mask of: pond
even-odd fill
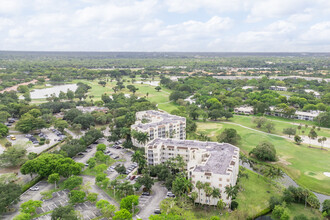
[[[77,88],[77,85],[75,84],[66,84],[62,85],[55,85],[49,88],[40,89],[36,89],[31,92],[30,91],[31,99],[41,99],[49,97],[51,94],[55,94],[57,96],[59,95],[60,91],[62,91],[66,93],[68,89],[69,89],[74,92]]]
[[[292,186],[297,187],[299,186],[293,179],[286,174],[284,172],[283,178],[282,178],[276,181],[287,187]],[[321,205],[322,205],[323,201],[329,199],[330,199],[330,196],[327,195],[314,192],[313,192],[319,200]],[[248,163],[244,163],[240,162],[240,165],[254,172],[259,173],[254,170],[253,169]],[[263,174],[258,173],[261,175]]]

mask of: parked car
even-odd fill
[[[161,210],[159,209],[155,209],[154,212],[156,214],[161,214]]]
[[[131,181],[135,179],[136,176],[134,175],[130,177],[130,179]]]
[[[171,197],[174,198],[175,196],[172,192],[168,192],[167,195],[167,197]]]
[[[145,196],[150,196],[150,193],[148,192],[143,192],[142,195]]]
[[[38,191],[39,189],[39,187],[35,186],[34,186],[29,189],[32,191]]]

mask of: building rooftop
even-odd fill
[[[192,140],[185,140],[163,139],[157,138],[147,144],[147,146],[161,145],[164,144],[168,146],[184,147],[189,148],[197,148],[206,150],[209,154],[209,156],[204,164],[198,164],[194,171],[201,172],[212,172],[216,174],[226,174],[229,167],[233,165],[233,162],[238,164],[239,152],[239,148],[230,144],[226,143],[209,142],[205,142]],[[233,157],[237,157],[237,161],[233,161]]]
[[[254,86],[243,86],[242,89],[244,90],[257,88]]]
[[[140,120],[143,118],[150,120],[150,122],[144,123],[138,120],[131,126],[133,129],[136,128],[144,129],[145,130],[149,128],[150,127],[154,127],[165,124],[173,123],[177,123],[178,121],[183,122],[187,121],[186,120],[186,118],[174,115],[169,114],[167,113],[154,110],[148,110],[146,111],[136,113],[139,114],[143,114],[142,118]]]
[[[320,94],[320,93],[314,90],[310,89],[305,89],[304,91],[307,93],[312,93],[316,96],[319,96]]]
[[[323,112],[321,111],[311,111],[307,112],[297,111],[294,113],[297,115],[308,116],[312,117],[316,117],[321,113]]]
[[[86,107],[82,106],[76,106],[77,109],[85,113],[85,112],[89,112],[90,113],[94,111],[106,111],[110,110],[106,107],[90,106]]]
[[[244,111],[252,111],[255,109],[251,106],[239,106],[241,107],[236,107],[235,110]]]

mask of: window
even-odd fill
[[[227,183],[228,182],[231,180],[227,179]]]
[[[206,179],[210,179],[209,175],[208,177],[207,175]]]
[[[222,184],[219,184],[219,187],[222,187]]]
[[[222,178],[219,178],[219,181],[222,181]]]

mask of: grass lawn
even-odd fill
[[[287,120],[283,120],[283,118],[273,117],[266,117],[269,119],[275,124],[275,131],[272,132],[275,134],[281,135],[286,136],[288,136],[282,132],[284,128],[293,127],[297,129],[297,133],[299,135],[303,134],[302,133],[301,131],[305,131],[304,135],[308,135],[312,127],[311,123],[306,123],[309,125],[306,129],[305,126],[305,121],[299,121],[299,122],[286,119]],[[234,117],[229,120],[229,121],[243,125],[252,128],[266,132],[268,131],[264,128],[256,128],[256,124],[252,123],[252,118],[253,120],[254,116],[245,116],[235,115]],[[319,132],[316,128],[316,133],[320,136],[330,138],[330,129],[325,128],[321,128]],[[302,128],[300,131],[296,128],[299,126],[291,123],[302,123]]]
[[[169,101],[169,96],[171,92],[172,91],[166,88],[162,88],[158,93],[155,89],[155,86],[149,85],[148,84],[134,83],[133,85],[138,89],[135,94],[136,96],[140,97],[144,97],[148,99],[151,103],[158,104],[158,108],[165,111],[170,112],[173,110],[177,109],[178,105],[174,103]],[[98,80],[91,81],[85,80],[74,80],[73,83],[82,82],[87,84],[92,87],[89,91],[88,96],[90,96],[90,95],[94,96],[93,100],[96,101],[96,100],[100,100],[103,93],[110,95],[115,93],[112,89],[116,85],[116,81],[111,82],[107,82],[107,85],[104,87],[98,84]],[[128,94],[133,94],[126,88],[120,91],[121,93]],[[131,84],[133,84],[126,81],[124,84],[126,86]],[[148,97],[147,95],[148,92]]]
[[[268,182],[266,178],[257,174],[254,172],[247,170],[244,171],[249,174],[249,179],[243,178],[240,179],[240,184],[243,186],[244,190],[239,192],[236,200],[239,204],[238,208],[238,212],[245,213],[245,216],[253,217],[260,212],[268,207],[268,201],[271,196],[276,196],[280,194],[281,189],[277,188],[272,184]],[[232,215],[236,215],[234,213],[230,214],[223,211],[223,216],[219,216],[219,210],[214,210],[214,207],[208,208],[196,207],[193,211],[196,217],[200,219],[208,219],[212,216],[218,215],[221,219],[237,219]]]
[[[244,187],[244,191],[239,192],[236,200],[239,204],[238,209],[249,214],[249,217],[254,217],[255,215],[268,207],[268,202],[271,196],[276,196],[280,194],[281,189],[276,187],[271,183],[264,177],[256,173],[249,170],[243,171],[249,175],[248,179],[244,178],[240,178],[240,184]]]
[[[318,219],[322,219],[322,215],[321,212],[315,209],[310,209],[312,208],[308,207],[305,208],[303,204],[289,204],[291,205],[287,205],[287,207],[289,210],[289,214],[291,218],[292,218],[301,214],[302,214],[309,218],[309,219],[313,217]]]
[[[216,141],[216,136],[222,132],[226,128],[235,128],[241,137],[241,140],[239,146],[242,152],[246,154],[254,148],[259,142],[264,140],[270,142],[275,146],[279,160],[276,164],[280,166],[284,171],[300,185],[313,191],[325,194],[330,195],[330,178],[324,175],[323,172],[330,172],[329,160],[330,156],[330,151],[324,151],[307,147],[307,145],[297,145],[284,138],[271,136],[267,134],[255,132],[237,125],[227,124],[219,122],[197,122],[197,132],[204,132],[210,137],[212,141]]]

